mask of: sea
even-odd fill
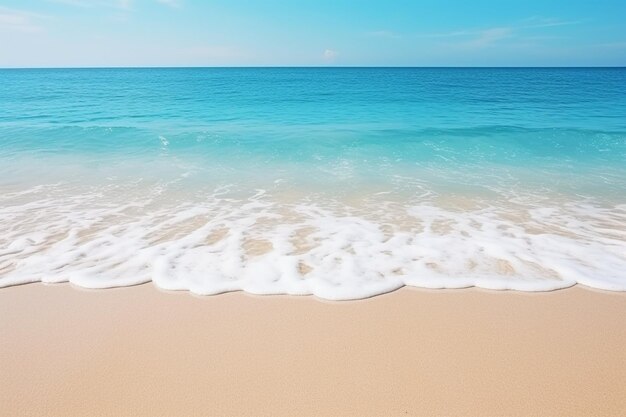
[[[240,290],[255,294],[313,295],[328,300],[362,299],[409,286],[434,289],[476,287],[495,290],[548,291],[579,285],[610,291],[626,291],[626,68],[91,68],[87,69],[0,69],[0,288],[34,282],[68,282],[86,288],[124,287],[149,282],[164,290],[186,290],[202,296]]]

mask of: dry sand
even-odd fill
[[[61,285],[36,284],[0,289],[0,416],[260,416],[506,416],[626,416],[626,293],[608,293],[579,287],[548,293],[494,292],[474,289],[429,291],[408,288],[364,301],[329,303],[310,297],[259,297],[238,293],[203,298],[184,293],[164,293],[149,285],[121,289],[88,291]]]

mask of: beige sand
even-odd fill
[[[413,416],[417,415],[502,416],[626,416],[626,294],[594,291],[580,287],[549,293],[494,292],[478,290],[430,291],[405,288],[394,293],[358,302],[327,303],[311,297],[258,297],[237,293],[203,298],[184,293],[164,293],[149,285],[113,290],[85,291],[66,285],[47,286],[38,284],[0,289],[0,416]]]

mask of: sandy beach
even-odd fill
[[[626,24],[626,1],[423,2],[400,1],[0,0],[0,417],[626,417]]]
[[[312,297],[258,296],[236,293],[200,298],[185,292],[162,292],[150,284],[113,290],[83,290],[66,284],[52,285],[33,284],[6,288],[0,294],[0,416],[352,416],[624,416],[626,410],[626,294],[595,291],[580,286],[548,293],[497,292],[473,289],[459,290],[424,290],[404,288],[393,293],[355,302],[325,302]]]

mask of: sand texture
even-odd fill
[[[393,293],[355,302],[325,302],[312,297],[269,296],[263,297],[234,293],[201,298],[184,292],[162,292],[150,284],[111,290],[82,290],[66,284],[52,285],[33,284],[0,289],[0,415],[5,416],[509,416],[626,416],[626,293],[610,293],[579,287],[547,293],[500,292],[481,290],[424,290],[404,288]]]

